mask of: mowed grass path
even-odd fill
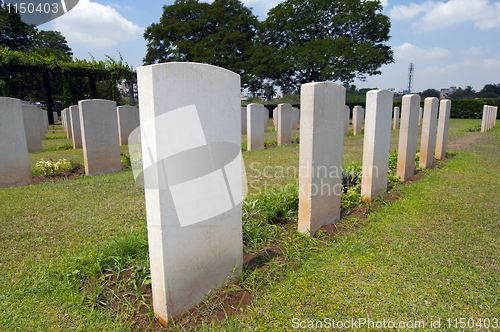
[[[431,172],[430,177],[405,189],[405,198],[374,214],[369,222],[358,231],[343,237],[316,256],[307,261],[287,279],[259,296],[246,315],[231,322],[239,325],[233,329],[287,330],[292,328],[291,318],[358,317],[418,318],[433,313],[437,316],[445,312],[475,315],[487,314],[500,316],[497,307],[500,280],[498,216],[499,198],[499,129],[485,134],[463,132],[464,128],[480,123],[480,120],[451,120],[450,145],[462,151],[445,169]],[[68,330],[72,327],[84,330],[127,330],[117,319],[102,311],[92,309],[81,302],[81,296],[68,285],[54,282],[49,273],[63,269],[66,262],[96,251],[118,237],[131,232],[144,234],[146,225],[143,191],[134,185],[132,173],[128,171],[110,175],[0,190],[0,244],[3,250],[0,260],[0,330]],[[298,145],[243,154],[247,168],[254,162],[273,167],[298,167]],[[362,161],[362,137],[350,137],[345,140],[344,164]],[[293,180],[292,176],[269,180],[271,184],[285,184]],[[73,151],[57,151],[59,156],[64,152],[78,159],[82,150]],[[397,131],[393,131],[391,150],[397,149]],[[47,153],[29,155],[33,163]]]

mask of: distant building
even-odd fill
[[[451,87],[448,89],[441,89],[440,93],[440,97],[441,99],[445,99],[450,98],[450,96],[458,89],[455,87]]]

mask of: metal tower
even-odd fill
[[[414,64],[412,63],[410,63],[408,73],[408,90],[407,88],[408,93],[411,93],[412,91],[413,80],[414,68]]]

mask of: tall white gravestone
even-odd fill
[[[269,115],[269,111],[265,106],[264,121],[264,133],[266,133],[268,129]]]
[[[364,110],[362,106],[356,105],[358,106],[354,106],[353,111],[352,121],[353,123],[353,134],[354,136],[362,134],[361,133],[362,127],[364,120]]]
[[[424,114],[422,128],[419,166],[423,169],[430,167],[433,163],[435,143],[436,141],[436,130],[437,124],[438,106],[439,100],[435,97],[427,97],[424,102]]]
[[[117,115],[119,135],[119,139],[120,145],[124,145],[128,144],[128,138],[129,136],[135,128],[139,127],[140,123],[139,118],[139,109],[133,106],[117,106]]]
[[[420,96],[415,94],[409,94],[404,96],[403,96],[399,139],[398,156],[397,168],[396,175],[401,181],[405,181],[414,175],[415,169],[415,162],[418,134],[418,120],[420,100],[421,100]]]
[[[241,107],[241,133],[242,135],[246,135],[247,133],[247,107],[245,106],[246,107]]]
[[[292,130],[297,130],[299,127],[300,114],[300,110],[298,108],[294,107],[291,108],[292,112]]]
[[[277,121],[278,133],[277,142],[278,140],[278,146],[287,146],[291,145],[292,131],[292,108],[290,104],[279,104],[276,112],[278,117]]]
[[[47,129],[45,115],[46,117],[46,112],[43,110],[33,105],[30,105],[35,108],[36,108],[37,112],[38,121],[39,127],[39,131],[41,139],[41,140],[45,140],[46,138]]]
[[[121,170],[121,161],[117,119],[116,106],[115,102],[107,100],[93,99],[79,101],[79,111],[83,152],[86,175],[96,175],[113,173]]]
[[[348,130],[350,119],[350,109],[348,105],[345,105],[345,109],[344,126],[344,137],[347,137],[348,135]]]
[[[391,124],[393,104],[393,93],[388,90],[372,90],[367,92],[366,97],[366,112],[364,138],[361,192],[362,199],[365,201],[370,201],[379,194],[384,192],[387,187],[390,143],[391,131]]]
[[[278,108],[277,107],[273,109],[273,124],[276,132],[277,130],[278,132],[278,111],[277,113]]]
[[[66,133],[66,124],[65,117],[66,109],[62,109],[64,110],[61,110],[61,118],[62,130],[63,128],[65,135]]]
[[[0,188],[29,185],[31,182],[31,172],[28,149],[24,127],[21,103],[19,99],[0,97]]]
[[[65,122],[67,138],[70,139],[74,138],[73,137],[71,125],[71,120],[70,111],[68,107],[66,110],[65,108]],[[100,116],[96,115],[97,118]]]
[[[40,109],[35,106],[31,105],[22,105],[22,111],[24,127],[27,145],[29,153],[36,152],[43,152],[41,135],[39,130],[45,130],[45,128],[40,128],[39,122],[40,114]]]
[[[451,108],[451,100],[446,99],[440,101],[439,120],[437,130],[436,144],[435,153],[435,159],[441,160],[446,157],[446,153],[448,133],[450,116]]]
[[[395,130],[399,129],[400,113],[400,107],[396,106],[395,108],[394,106],[394,111],[393,126],[393,130]]]
[[[139,94],[143,166],[145,170],[145,193],[154,313],[160,322],[164,325],[202,301],[211,290],[238,279],[242,270],[242,181],[241,136],[240,76],[228,70],[206,64],[190,63],[167,63],[137,68]]]
[[[331,82],[318,82],[301,85],[301,133],[299,171],[299,197],[298,230],[303,233],[314,235],[321,226],[332,224],[340,219],[342,184],[343,145],[344,139],[343,134],[344,120],[347,115],[345,105],[345,88],[339,84]]]
[[[263,104],[253,103],[246,106],[247,110],[247,147],[248,151],[252,151],[257,150],[264,149],[264,133],[262,130],[261,125],[265,118],[265,113],[267,110]]]
[[[70,118],[69,122],[71,127],[73,145],[73,149],[82,149],[83,147],[82,142],[81,127],[79,111],[79,106],[77,105],[73,105],[75,106],[70,106],[68,110],[68,114]]]
[[[422,124],[423,113],[423,109],[421,106],[419,109],[418,122],[418,126],[421,126]]]
[[[58,117],[58,113],[54,111],[53,114],[54,124],[55,124],[59,122],[58,119],[59,121]]]

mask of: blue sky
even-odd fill
[[[440,89],[455,86],[464,88],[469,85],[478,91],[487,83],[500,83],[500,1],[480,0],[405,1],[397,0],[383,0],[384,12],[391,20],[391,38],[388,43],[393,49],[395,54],[395,63],[382,67],[382,75],[368,77],[366,82],[355,81],[356,87],[368,87],[405,89],[407,84],[408,67],[411,62],[415,64],[413,91],[418,92],[430,88]],[[46,24],[39,26],[39,30],[59,30],[66,38],[76,57],[80,59],[90,59],[90,52],[97,60],[104,60],[106,54],[118,59],[118,50],[122,55],[124,60],[135,68],[141,66],[147,47],[143,35],[144,29],[154,22],[159,22],[163,5],[171,5],[174,0],[140,2],[128,0],[117,2],[97,0],[80,0],[77,6],[70,12]],[[275,0],[242,0],[246,6],[253,8],[253,12],[261,20],[265,19],[268,10],[281,1]]]

